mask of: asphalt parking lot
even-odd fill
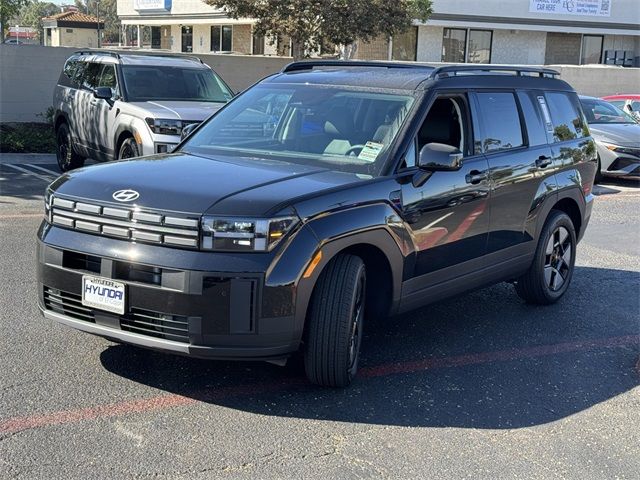
[[[535,308],[521,303],[510,285],[502,284],[433,305],[406,315],[368,326],[363,344],[361,372],[351,389],[327,390],[309,385],[295,366],[280,367],[258,363],[210,362],[166,355],[118,344],[66,328],[43,318],[37,311],[34,267],[35,233],[42,216],[42,191],[58,172],[51,157],[4,157],[0,163],[0,426],[0,478],[618,478],[638,478],[640,462],[640,184],[629,181],[608,181],[595,189],[598,195],[589,229],[578,249],[577,266],[570,291],[556,306]]]

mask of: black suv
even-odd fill
[[[192,356],[225,359],[258,359],[279,363],[301,348],[309,380],[325,386],[346,386],[356,373],[364,321],[406,311],[472,289],[503,281],[513,281],[517,293],[528,303],[552,304],[566,292],[572,278],[577,244],[586,229],[592,206],[592,187],[597,165],[596,151],[575,92],[550,69],[489,66],[451,66],[434,68],[418,64],[313,61],[294,63],[241,94],[193,131],[172,153],[90,167],[65,174],[50,185],[45,196],[46,217],[39,230],[38,264],[39,304],[46,317],[81,330],[119,341]]]

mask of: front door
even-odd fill
[[[91,121],[92,124],[91,129],[94,133],[96,146],[98,156],[105,160],[115,159],[117,155],[114,144],[115,140],[115,123],[119,110],[116,103],[112,107],[106,100],[93,98],[92,103],[93,113]],[[115,65],[111,64],[105,64],[102,67],[98,82],[98,87],[107,87],[111,89],[113,102],[118,102],[120,95],[117,79]]]
[[[422,147],[429,143],[440,143],[457,147],[464,155],[461,169],[454,171],[436,171],[421,185],[413,181],[406,183],[402,186],[402,202],[403,218],[410,228],[416,250],[414,265],[407,265],[407,276],[412,277],[406,284],[404,293],[410,295],[435,284],[443,282],[481,268],[486,249],[489,224],[489,171],[486,157],[474,152],[471,131],[471,112],[466,94],[438,96],[428,112],[415,140],[415,152],[419,154]]]
[[[182,26],[182,36],[181,51],[184,53],[193,53],[193,28],[190,26]]]

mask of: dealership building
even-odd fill
[[[383,60],[391,59],[430,62],[452,62],[511,64],[613,64],[640,67],[640,0],[433,0],[433,15],[426,23],[416,22],[406,33],[390,38],[378,38],[368,43],[360,42],[357,58]],[[290,55],[290,41],[285,38],[269,39],[253,34],[253,19],[231,19],[222,11],[197,0],[117,0],[118,15],[137,46],[192,53],[233,53],[253,55]]]

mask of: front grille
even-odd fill
[[[81,295],[73,294],[44,286],[44,300],[45,308],[54,312],[66,315],[75,319],[86,321],[91,323],[95,323],[94,313],[92,309],[82,305]]]
[[[123,316],[119,317],[121,330],[152,337],[186,343],[190,343],[189,336],[189,317],[145,310],[133,307]],[[44,304],[46,309],[79,320],[95,323],[95,313],[103,313],[107,315],[114,315],[107,312],[102,312],[82,305],[81,295],[67,292],[44,286]]]
[[[132,308],[129,314],[121,318],[120,325],[123,330],[163,339],[189,343],[188,326],[188,318],[183,316],[172,315],[134,308]]]
[[[51,222],[55,225],[88,233],[146,243],[160,244],[173,247],[192,248],[197,248],[199,243],[199,218],[185,217],[134,208],[116,208],[87,203],[68,200],[57,197],[52,197]]]

